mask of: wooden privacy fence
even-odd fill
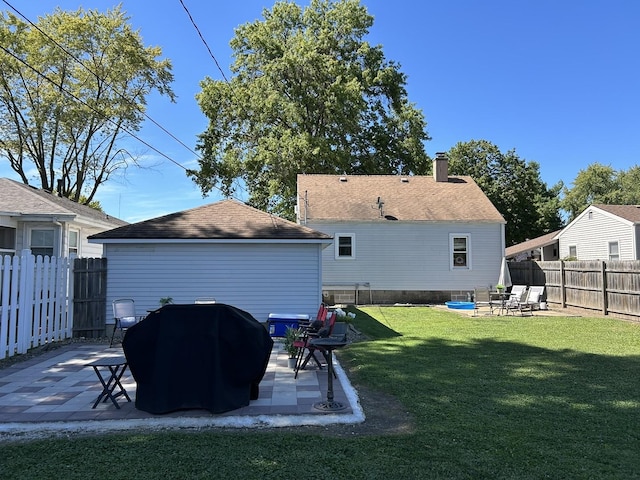
[[[21,255],[0,257],[0,359],[27,352],[31,348],[50,342],[65,339],[72,335],[73,304],[69,294],[73,288],[73,277],[71,264],[68,258],[44,257],[34,257],[29,250],[23,250]]]
[[[73,302],[74,306],[73,313],[73,336],[94,338],[104,336],[105,330],[107,263],[107,258],[75,258],[74,263]]]
[[[512,284],[545,285],[546,302],[563,307],[572,307],[598,311],[605,315],[613,315],[640,321],[640,261],[561,261],[539,262],[532,261],[528,262],[509,262]]]

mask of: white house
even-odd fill
[[[34,255],[43,255],[65,257],[74,254],[79,257],[101,257],[103,252],[102,245],[88,243],[87,236],[127,224],[126,222],[84,205],[79,204],[63,197],[59,197],[49,192],[6,178],[0,178],[0,255],[12,255],[25,249],[30,249]]]
[[[297,182],[298,195],[297,222],[334,237],[334,246],[323,251],[323,290],[326,299],[342,303],[357,301],[361,303],[425,302],[449,300],[453,294],[473,291],[476,286],[496,285],[505,248],[505,220],[470,176],[449,177],[447,157],[439,154],[434,163],[434,176],[356,175],[298,175]]]
[[[193,303],[197,297],[214,297],[217,302],[229,304],[247,311],[260,321],[267,321],[269,313],[290,313],[315,315],[321,302],[322,250],[331,243],[331,236],[266,213],[234,200],[223,201],[129,225],[91,236],[90,241],[104,245],[108,261],[107,284],[107,318],[112,319],[111,302],[118,298],[133,298],[139,313],[158,308],[161,298],[171,297],[174,303]]]
[[[610,205],[598,204],[589,206],[559,233],[556,237],[559,243],[559,258],[576,258],[580,260],[640,260],[639,234],[640,228],[640,206],[632,205]]]

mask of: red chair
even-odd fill
[[[321,370],[322,364],[315,354],[319,349],[308,342],[315,338],[332,336],[331,335],[336,322],[337,314],[334,310],[326,319],[322,327],[317,330],[312,328],[311,326],[302,332],[298,340],[293,343],[298,349],[298,353],[296,361],[295,372],[294,378],[296,378],[300,369],[304,369],[310,360],[313,360]],[[305,358],[305,351],[308,352]]]

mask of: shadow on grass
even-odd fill
[[[402,336],[401,334],[389,327],[383,324],[377,319],[357,308],[353,307],[349,307],[346,311],[355,313],[356,317],[352,322],[354,326],[368,337],[378,339],[394,338]]]

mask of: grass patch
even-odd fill
[[[640,464],[640,325],[599,318],[531,317],[468,317],[440,309],[424,307],[372,307],[359,310],[355,325],[371,339],[340,351],[340,359],[354,382],[396,396],[418,421],[415,434],[331,438],[277,431],[225,432],[218,431],[127,434],[45,440],[1,445],[0,478],[132,478],[219,478],[266,479],[276,478],[373,479],[393,478],[502,479],[577,478],[622,479],[639,478]]]

